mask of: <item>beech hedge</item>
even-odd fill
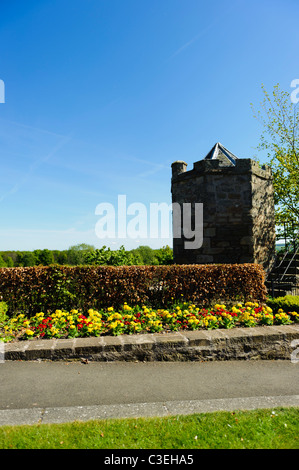
[[[8,306],[8,315],[12,316],[20,312],[30,316],[34,315],[38,312],[54,311],[58,309],[79,309],[86,310],[90,308],[99,309],[111,306],[116,308],[126,302],[130,305],[146,304],[156,308],[172,305],[183,300],[204,306],[216,302],[255,301],[262,302],[266,300],[265,274],[263,268],[256,264],[232,264],[214,265],[205,265],[136,266],[78,266],[72,267],[60,266],[0,268],[0,301],[6,302]]]

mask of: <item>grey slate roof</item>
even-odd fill
[[[220,160],[222,165],[225,166],[231,166],[236,164],[237,157],[220,143],[218,141],[209,152],[204,159],[207,160],[213,160],[217,159]]]

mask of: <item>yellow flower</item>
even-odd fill
[[[109,325],[110,330],[111,329],[114,329],[118,327],[119,324],[120,326],[120,322],[117,320],[113,322]]]
[[[241,313],[241,311],[235,307],[233,306],[231,310],[232,310],[232,313]]]
[[[214,307],[214,308],[219,309],[226,309],[226,306],[222,304],[220,305],[221,304],[216,304]]]
[[[28,329],[26,329],[25,332],[28,336],[32,336],[34,333],[32,330]]]
[[[130,320],[133,316],[132,314],[126,314],[126,316],[125,314],[123,318],[126,320]]]
[[[121,319],[122,317],[122,315],[116,312],[115,314],[114,312],[113,318],[116,319]]]

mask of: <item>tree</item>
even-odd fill
[[[35,266],[38,262],[37,258],[33,252],[25,252],[23,255],[22,263],[24,267],[26,267]]]
[[[0,253],[0,269],[2,267],[6,267],[7,266]]]
[[[136,248],[132,250],[131,251],[131,252],[138,263],[135,264],[152,265],[159,265],[158,260],[156,255],[156,251],[150,247],[146,245],[141,245]]]
[[[264,129],[262,133],[258,150],[265,151],[271,168],[273,176],[274,196],[276,223],[278,227],[278,234],[282,234],[280,228],[285,224],[289,225],[298,224],[299,218],[299,110],[296,103],[293,103],[289,93],[281,90],[279,84],[277,84],[270,95],[262,84],[262,89],[264,98],[261,104],[261,109],[256,113],[252,104],[251,104],[255,117],[260,121]],[[294,237],[294,232],[292,228],[289,235]]]
[[[40,251],[39,258],[39,263],[45,266],[50,266],[48,265],[54,264],[54,257],[52,251],[51,251],[48,249],[44,249]]]
[[[95,247],[91,245],[83,243],[69,247],[67,254],[67,259],[69,264],[72,265],[80,265],[85,264],[85,255],[94,251]]]
[[[68,260],[67,252],[65,249],[64,251],[58,252],[58,254],[56,256],[56,260],[58,264],[62,265],[66,265]]]
[[[14,264],[13,260],[11,256],[7,256],[5,260],[7,267],[13,267],[14,265]]]
[[[160,265],[168,265],[173,264],[173,250],[167,245],[157,250],[156,251],[156,256]]]
[[[14,262],[12,257],[13,253],[11,252],[1,252],[0,254],[2,257],[4,262],[7,267],[12,267],[14,266]]]
[[[121,265],[131,265],[135,264],[134,257],[131,253],[125,250],[124,246],[122,246],[117,250],[112,250],[108,247],[104,246],[102,248],[96,249],[92,251],[85,252],[84,258],[85,264],[98,265],[123,266]]]

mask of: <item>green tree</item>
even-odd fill
[[[257,113],[251,104],[255,117],[261,122],[263,129],[258,150],[265,152],[268,159],[269,165],[272,169],[275,201],[276,221],[278,228],[286,224],[298,223],[299,219],[299,110],[296,103],[292,103],[290,93],[281,90],[278,83],[269,94],[262,84],[262,89],[264,97],[261,104],[261,108]]]
[[[6,267],[6,264],[1,255],[0,253],[0,267]]]
[[[24,256],[23,252],[19,252],[19,250],[16,255],[16,259],[15,266],[19,267],[22,266],[23,266],[23,256]]]
[[[54,264],[54,257],[52,251],[51,251],[48,249],[44,249],[40,251],[39,256],[39,260],[38,258],[39,263],[45,266],[50,266],[48,265]]]
[[[134,256],[129,252],[125,250],[124,246],[122,246],[117,250],[112,250],[108,247],[104,246],[102,248],[93,250],[89,252],[85,252],[85,257],[84,259],[86,264],[97,265],[107,265],[114,266],[131,265],[135,264]]]
[[[14,261],[12,255],[13,257],[13,252],[2,252],[0,253],[7,267],[13,267],[14,265]]]
[[[56,259],[58,264],[62,265],[66,265],[68,261],[67,251],[65,249],[64,251],[60,251],[57,255]]]
[[[14,264],[13,260],[11,256],[7,256],[5,260],[7,267],[13,267],[14,265]]]
[[[156,256],[158,260],[159,265],[168,265],[173,264],[173,251],[168,245],[158,250],[156,250]]]
[[[69,247],[68,251],[67,252],[67,258],[68,264],[73,265],[81,265],[86,263],[85,259],[85,255],[94,251],[95,247],[91,245],[83,243]]]
[[[23,255],[22,263],[24,267],[28,267],[37,265],[38,263],[38,261],[36,255],[32,252],[25,252]]]
[[[155,250],[150,247],[146,245],[142,245],[130,251],[136,260],[136,264],[147,265],[157,265],[159,264],[158,259],[156,255],[156,250]]]

